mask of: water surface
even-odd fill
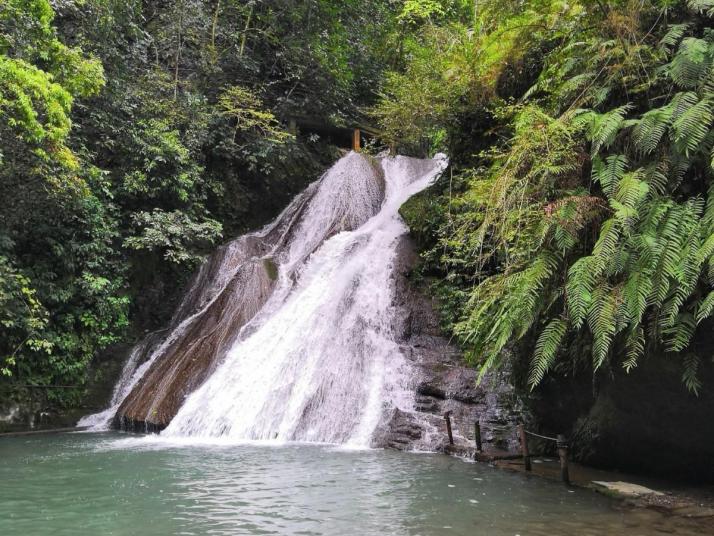
[[[679,534],[707,534],[683,520],[648,511],[622,509],[607,498],[587,490],[566,488],[562,485],[444,456],[376,450],[346,450],[327,445],[213,444],[177,444],[157,438],[105,433],[75,433],[0,439],[0,536],[167,535],[462,535],[507,536],[522,535],[649,535],[660,532]]]

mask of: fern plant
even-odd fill
[[[478,237],[471,255],[479,259],[481,271],[456,331],[483,372],[499,363],[505,345],[530,333],[537,336],[529,371],[529,385],[534,388],[556,364],[569,340],[586,333],[591,340],[591,367],[595,371],[616,361],[627,371],[636,367],[647,345],[660,345],[666,352],[680,356],[683,384],[696,393],[701,387],[697,374],[701,359],[687,350],[698,326],[714,313],[714,187],[713,182],[714,150],[714,31],[707,27],[713,8],[709,1],[689,1],[688,21],[670,26],[661,32],[638,30],[631,16],[621,7],[617,19],[611,12],[601,26],[611,24],[612,36],[605,34],[566,44],[548,58],[540,80],[523,99],[542,102],[542,106],[525,105],[515,117],[513,139],[491,163],[490,174],[477,181],[488,185],[485,206],[470,233]],[[638,66],[622,58],[635,50]],[[543,106],[560,111],[560,115],[552,118]],[[606,53],[591,56],[598,49]]]

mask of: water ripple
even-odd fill
[[[604,497],[579,489],[573,493],[559,485],[437,455],[416,455],[387,451],[351,451],[323,445],[204,445],[173,444],[153,438],[129,437],[116,434],[70,434],[58,436],[3,439],[0,446],[0,535],[117,536],[213,535],[218,536],[270,534],[289,535],[485,535],[614,535],[643,536],[663,531],[675,534],[707,534],[709,529],[647,511],[620,510]]]

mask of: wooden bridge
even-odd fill
[[[340,127],[329,124],[326,120],[314,117],[293,115],[288,117],[289,132],[295,136],[302,135],[308,135],[315,134],[331,142],[338,147],[350,148],[356,152],[360,151],[364,141],[369,138],[375,138],[379,137],[380,133],[375,127],[364,124],[354,124],[344,127]]]

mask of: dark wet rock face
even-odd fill
[[[627,373],[617,365],[594,374],[588,369],[565,375],[554,372],[547,376],[531,396],[529,406],[534,419],[544,431],[567,434],[571,442],[571,455],[575,461],[596,468],[697,482],[714,483],[714,426],[711,421],[714,410],[714,365],[709,361],[714,347],[714,325],[703,324],[692,342],[691,351],[700,356],[702,361],[698,374],[704,387],[697,395],[688,391],[682,382],[682,356],[659,353],[655,347],[648,347],[639,366]],[[520,349],[521,363],[528,356],[527,349]]]
[[[649,354],[647,363],[628,374],[619,372],[601,381],[594,394],[591,386],[585,398],[592,401],[590,407],[583,410],[573,421],[555,424],[550,426],[570,427],[573,444],[573,455],[577,461],[596,467],[698,482],[714,483],[714,426],[711,421],[714,410],[714,393],[710,386],[714,384],[714,370],[710,367],[702,367],[699,377],[708,388],[696,395],[687,391],[680,379],[680,366],[675,359]],[[559,395],[549,392],[543,406],[538,408],[540,418],[548,424],[557,418],[557,410],[549,411]],[[564,393],[567,381],[562,379],[554,384]]]
[[[179,409],[185,397],[204,381],[217,361],[230,347],[240,329],[267,299],[272,289],[272,281],[261,263],[248,260],[236,269],[228,284],[198,313],[192,317],[188,315],[183,328],[175,339],[164,347],[161,355],[121,405],[117,414],[120,427],[131,429],[138,427],[154,432],[163,429]],[[231,261],[236,253],[229,254],[226,248],[213,256],[221,259],[223,264]]]
[[[409,450],[448,450],[468,454],[474,449],[474,423],[479,420],[484,452],[510,454],[518,452],[517,425],[522,416],[521,404],[507,380],[506,372],[488,375],[478,384],[478,370],[466,365],[459,350],[443,337],[433,303],[408,280],[408,273],[417,261],[413,243],[409,237],[404,237],[397,253],[395,305],[400,311],[397,333],[401,334],[400,349],[416,372],[414,380],[414,407],[412,411],[394,409],[387,415],[377,431],[374,441],[375,446]],[[444,413],[450,412],[455,448],[449,446]]]

